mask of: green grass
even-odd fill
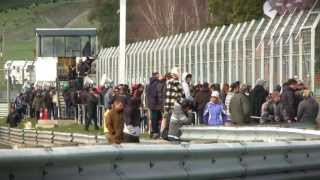
[[[37,6],[31,6],[26,8],[10,9],[5,12],[0,12],[0,31],[1,33],[4,27],[5,42],[4,61],[11,59],[27,59],[31,60],[35,58],[34,56],[35,42],[35,28],[42,28],[46,27],[50,28],[57,27],[65,27],[67,24],[67,27],[97,27],[97,25],[92,23],[88,21],[88,14],[83,12],[90,11],[91,5],[90,0],[75,0],[71,1],[61,0],[56,3],[51,3],[41,4]],[[5,62],[1,61],[0,66]],[[7,24],[3,27],[2,25],[3,23]]]
[[[41,3],[47,3],[52,1],[50,0],[40,0],[42,1],[36,0],[1,0],[0,5],[0,11],[4,11],[8,9],[10,9],[23,8],[28,7],[33,4],[40,2]]]

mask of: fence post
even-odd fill
[[[74,141],[74,133],[70,133],[71,139],[71,143],[75,142]]]

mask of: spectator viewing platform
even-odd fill
[[[94,56],[97,50],[98,44],[96,33],[96,28],[36,28],[36,35],[37,39],[36,42],[37,46],[36,49],[36,53],[37,57],[81,57]]]

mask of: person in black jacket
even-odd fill
[[[286,121],[289,123],[295,121],[297,110],[298,108],[296,104],[296,97],[295,93],[297,85],[297,81],[294,79],[289,79],[285,86],[283,86],[283,91],[281,95],[281,104],[282,108],[281,113],[285,121]]]
[[[97,131],[99,128],[97,124],[97,112],[98,100],[98,96],[95,91],[95,89],[91,88],[90,87],[89,93],[87,105],[87,116],[85,126],[85,130],[88,131],[91,120],[92,121],[94,122],[94,126]]]
[[[200,125],[201,124],[203,124],[203,112],[206,105],[210,100],[211,96],[211,90],[209,88],[209,84],[205,82],[202,87],[200,91],[196,94],[195,99],[195,104]]]
[[[153,75],[150,79],[149,85],[148,85],[146,89],[147,107],[150,109],[151,113],[151,136],[155,139],[159,137],[160,133],[159,122],[162,118],[162,113],[165,100],[165,93],[166,84],[164,78],[160,77],[159,73],[155,72],[157,73],[153,73]]]
[[[253,117],[254,116],[260,117],[261,115],[261,110],[262,104],[266,102],[267,98],[269,93],[268,92],[264,87],[266,82],[265,80],[259,80],[261,79],[257,80],[256,85],[252,91],[250,95],[251,105],[251,109]]]
[[[11,107],[9,115],[7,117],[7,125],[8,123],[10,127],[17,127],[19,122],[21,122],[22,118],[21,114],[16,111],[14,107]]]
[[[142,117],[140,109],[142,106],[142,95],[144,90],[144,86],[141,84],[136,84],[132,86],[132,96],[128,98],[127,102],[127,106],[125,106],[123,114],[124,122],[124,130],[123,132],[124,142],[131,143],[139,143],[139,136],[141,131],[140,128]]]

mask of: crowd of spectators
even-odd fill
[[[164,75],[154,72],[146,85],[140,84],[134,84],[130,86],[125,84],[116,85],[110,80],[104,79],[100,86],[95,86],[91,83],[86,84],[82,77],[83,88],[77,87],[79,79],[70,79],[69,85],[63,88],[63,94],[68,116],[72,116],[68,109],[77,109],[77,105],[86,105],[86,116],[85,129],[88,130],[92,121],[95,129],[99,129],[97,122],[97,105],[104,107],[103,124],[104,131],[110,143],[139,142],[141,128],[146,128],[151,138],[175,141],[180,139],[181,133],[180,128],[185,125],[198,124],[213,126],[221,126],[274,123],[285,123],[306,122],[315,123],[319,110],[319,106],[312,93],[304,83],[296,79],[290,79],[282,85],[276,85],[271,93],[265,80],[258,79],[253,87],[238,81],[228,84],[212,84],[206,83],[192,85],[192,74],[184,72],[180,78],[179,68],[173,68],[170,73]],[[15,106],[17,114],[24,114],[27,106],[31,106],[31,114],[38,119],[41,118],[41,114],[44,108],[54,119],[57,115],[57,93],[55,88],[41,88],[31,87],[17,97],[15,101]],[[18,119],[16,114],[10,113],[8,119]],[[141,127],[142,123],[147,127]]]

